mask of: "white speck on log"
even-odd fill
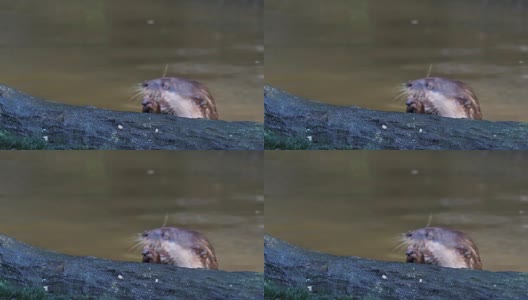
[[[48,136],[43,136],[44,141],[47,142],[48,142]]]
[[[122,280],[123,278],[123,276],[122,275],[118,275],[118,279]]]
[[[312,292],[312,286],[307,286],[308,291],[311,292]]]
[[[312,141],[312,136],[307,136],[307,138],[311,143]]]
[[[122,130],[123,128],[123,126],[122,125],[118,125],[118,129]]]
[[[387,278],[387,276],[386,275],[382,275],[382,279],[386,280]]]
[[[388,127],[386,125],[382,125],[382,129],[386,130]]]

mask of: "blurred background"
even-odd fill
[[[147,151],[125,152],[105,151],[97,152],[0,152],[0,234],[8,235],[31,245],[72,255],[91,256],[117,260],[141,261],[141,248],[132,249],[137,235],[146,230],[161,227],[166,219],[167,225],[195,230],[203,233],[208,237],[216,251],[220,269],[227,270],[263,271],[264,200],[263,196],[262,153],[256,152],[199,151],[191,152],[151,152]]]
[[[528,153],[518,152],[480,152],[379,151],[285,152],[266,152],[265,166],[266,233],[299,246],[336,255],[357,256],[370,259],[405,262],[405,248],[397,249],[401,233],[427,226],[431,216],[431,226],[447,227],[465,232],[473,238],[479,248],[484,270],[528,272]]]
[[[0,82],[35,96],[69,104],[93,106],[122,111],[141,111],[141,99],[131,99],[137,85],[145,80],[161,77],[167,66],[167,76],[181,77],[198,80],[209,87],[216,101],[221,119],[259,121],[263,120],[263,0],[153,0],[149,1],[137,0],[6,0],[0,2],[0,63],[2,67]]]
[[[528,80],[528,2],[523,0],[490,1],[486,0],[330,0],[326,1],[310,0],[265,0],[266,83],[298,95],[333,104],[358,106],[366,108],[389,111],[405,111],[405,99],[395,99],[402,84],[410,80],[425,77],[430,71],[432,76],[446,77],[463,81],[473,87],[480,101],[484,118],[490,120],[528,121],[528,99],[525,94]]]

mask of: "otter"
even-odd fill
[[[139,240],[143,247],[142,254],[142,262],[147,263],[168,264],[188,268],[200,268],[218,270],[218,265],[214,249],[206,237],[201,233],[180,228],[170,227],[162,227],[156,229],[145,231],[140,235]]]
[[[143,82],[141,93],[143,94],[142,107],[142,112],[174,115],[179,117],[192,118],[201,118],[217,120],[218,115],[214,99],[206,86],[196,81],[179,78],[169,77],[164,77]]]
[[[429,264],[452,268],[482,269],[482,265],[478,250],[472,239],[464,233],[459,231],[437,227],[427,227],[407,232],[402,238],[404,243],[408,246],[406,250],[406,262],[415,263]]]
[[[405,86],[404,91],[408,98],[406,102],[407,108],[405,112],[438,115],[444,117],[455,118],[482,119],[482,115],[478,99],[474,91],[464,83],[459,81],[436,77],[426,77],[426,78],[409,81]]]

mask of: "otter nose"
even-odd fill
[[[141,256],[145,256],[149,255],[149,250],[147,249],[143,249],[141,253],[143,255]]]
[[[147,99],[143,99],[141,103],[143,106],[148,105],[149,104],[149,100]]]
[[[407,249],[405,253],[407,255],[405,256],[410,256],[414,254],[414,251],[410,249]]]
[[[408,107],[409,106],[413,104],[413,100],[412,99],[408,99],[405,103]]]

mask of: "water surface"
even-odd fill
[[[141,248],[131,249],[137,234],[149,229],[160,227],[166,221],[168,226],[184,227],[204,233],[215,247],[220,269],[227,270],[263,271],[263,209],[262,152],[152,152],[147,151],[125,152],[24,152],[0,153],[0,233],[39,247],[74,255],[93,256],[116,260],[141,261]]]
[[[372,259],[404,262],[406,249],[396,249],[400,235],[407,231],[427,226],[431,215],[431,225],[453,228],[467,233],[474,239],[480,251],[484,269],[493,270],[528,271],[528,188],[526,184],[528,176],[528,154],[517,152],[431,152],[400,151],[394,152],[355,151],[352,156],[350,152],[332,151],[331,156],[313,152],[267,152],[265,158],[266,233],[306,248],[339,255],[356,256]]]
[[[389,111],[405,111],[405,100],[393,100],[399,93],[400,85],[412,79],[424,77],[428,74],[461,80],[473,87],[480,101],[484,118],[490,120],[528,121],[528,101],[526,90],[528,82],[528,2],[522,0],[500,1],[474,0],[419,0],[331,0],[327,1],[307,0],[267,0],[265,10],[266,77],[267,83],[298,95],[333,104],[358,106],[373,109]]]
[[[0,23],[3,29],[0,33],[0,62],[2,66],[0,82],[37,96],[74,105],[88,105],[122,111],[141,111],[140,99],[131,99],[136,85],[146,80],[162,76],[167,66],[167,75],[198,80],[208,86],[214,96],[221,119],[263,121],[263,57],[262,0],[237,0],[231,1],[209,0],[156,0],[152,1],[134,0],[7,0],[0,3]]]

